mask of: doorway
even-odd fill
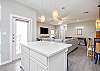
[[[31,33],[32,29],[31,26],[32,28],[31,19],[26,18],[17,16],[11,16],[11,33],[10,31],[11,35],[11,46],[10,44],[11,48],[11,58],[13,62],[15,60],[21,58],[21,45],[19,44],[24,44],[28,42],[29,40],[28,41],[29,38],[27,37],[32,37],[29,35],[32,35],[32,31]]]

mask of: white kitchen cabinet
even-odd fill
[[[29,43],[26,45],[27,44],[22,44],[22,58],[21,63],[22,61],[22,66],[24,69],[24,71],[67,71],[67,53],[68,47],[72,46],[70,45],[72,44],[66,44],[66,45],[61,43],[57,44],[59,43],[49,42],[50,43],[46,42],[31,42],[33,43]]]
[[[38,69],[37,64],[34,60],[30,59],[30,71],[37,71]]]
[[[38,61],[33,58],[30,58],[30,71],[47,71],[47,68],[43,65],[38,62]]]
[[[24,71],[29,71],[29,66],[30,64],[29,64],[30,63],[30,58],[29,58],[29,49],[28,48],[22,47],[22,51],[21,52],[23,53],[21,54],[21,65],[22,65],[22,67],[23,67]],[[27,49],[25,50],[25,49]],[[26,51],[26,50],[28,50]]]

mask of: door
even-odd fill
[[[11,37],[12,41],[11,43],[13,44],[11,44],[12,50],[12,60],[15,60],[20,58],[21,56],[21,44],[20,46],[21,42],[23,44],[27,43],[28,39],[28,33],[30,36],[31,34],[30,29],[29,25],[30,27],[30,20],[29,20],[22,18],[17,17],[13,17],[12,20],[12,28],[11,26],[12,30],[12,33],[11,31],[12,35],[11,34],[12,38]],[[30,34],[29,33],[30,31]]]

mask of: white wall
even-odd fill
[[[96,29],[95,25],[95,21],[86,21],[82,22],[79,22],[67,24],[67,30],[63,30],[62,32],[60,26],[57,26],[56,29],[57,33],[56,36],[58,36],[59,38],[63,38],[65,37],[60,37],[64,35],[64,36],[69,37],[85,37],[89,38],[87,37],[94,38],[95,37]],[[76,35],[77,29],[76,31],[76,27],[84,27],[84,30],[83,28],[82,33],[84,35],[80,36]],[[61,26],[62,26],[62,25],[61,24]]]
[[[1,63],[1,31],[0,33],[0,65]]]
[[[2,15],[1,13],[1,19],[0,28],[2,32],[1,37],[2,42],[1,47],[1,51],[2,49],[1,54],[2,55],[1,58],[2,58],[1,61],[2,63],[9,60],[10,58],[10,40],[9,42],[10,38],[9,40],[10,36],[10,16],[11,14],[18,15],[23,17],[32,18],[33,22],[33,39],[37,38],[36,37],[36,15],[35,11],[30,8],[23,5],[19,3],[15,2],[15,0],[0,0],[1,2],[0,1],[1,5],[1,8],[2,6],[1,11]]]
[[[94,38],[95,37],[96,29],[95,25],[95,21],[87,21],[85,22],[81,22],[69,24],[67,26],[67,32],[66,36],[77,37],[87,37]],[[76,33],[77,32],[76,27],[84,27],[82,31],[82,36],[77,36]]]
[[[55,26],[45,23],[37,23],[37,35],[38,37],[43,36],[50,36],[50,30],[55,30]],[[48,28],[48,30],[49,34],[46,35],[42,34],[44,35],[40,34],[40,27]]]
[[[0,29],[0,63],[1,61],[1,27]],[[0,2],[0,24],[1,22],[1,0]]]
[[[1,1],[0,3],[0,22],[1,20]]]

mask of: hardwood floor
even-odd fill
[[[96,64],[94,64],[94,60],[93,62],[89,57],[86,56],[86,51],[85,47],[79,47],[78,49],[70,54],[69,54],[68,58],[69,66],[68,64],[69,70],[70,71],[100,71],[100,63]]]
[[[100,71],[100,63],[96,64],[92,63],[94,62],[90,60],[86,55],[86,49],[82,47],[79,47],[78,49],[70,54],[69,55],[68,59],[69,61],[69,71]],[[13,62],[13,63],[2,66],[0,66],[0,71],[21,71],[20,66],[21,62],[20,64],[20,61],[16,61],[18,62]]]
[[[20,60],[18,61],[16,61],[6,65],[0,66],[0,71],[22,71],[20,68],[21,63]]]

